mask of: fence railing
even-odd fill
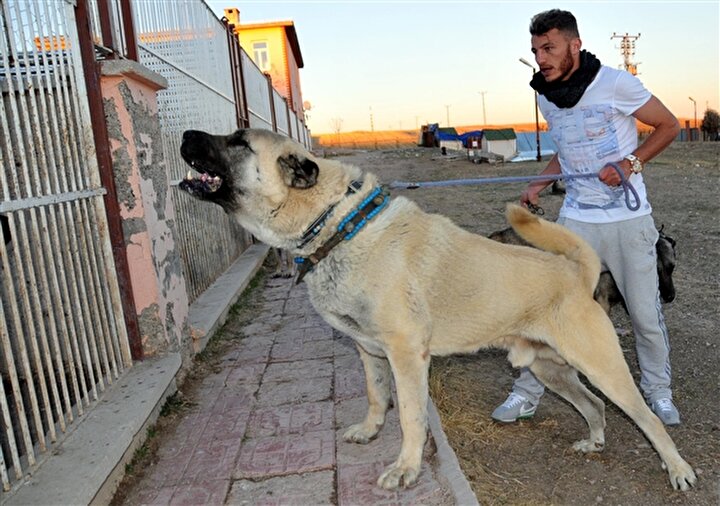
[[[143,0],[94,0],[96,17],[93,24],[100,57],[131,57],[132,48],[136,47],[137,61],[168,79],[168,88],[158,93],[158,111],[169,179],[180,180],[188,169],[179,154],[182,132],[188,129],[198,129],[220,134],[244,127],[271,129],[291,136],[309,147],[309,137],[304,125],[272,86],[269,77],[262,72],[242,48],[227,24],[216,17],[203,0],[175,0],[171,2],[150,2]],[[176,189],[173,193],[178,234],[190,301],[194,300],[216,280],[252,242],[251,236],[227,217],[219,207],[197,201]],[[132,12],[132,31],[127,26],[128,12]],[[134,44],[126,39],[131,36],[137,37]]]
[[[3,0],[0,4],[0,134],[0,336],[0,475],[5,492],[50,454],[52,448],[97,399],[132,363],[108,231],[108,226],[93,139],[73,6],[62,0]]]

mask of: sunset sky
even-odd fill
[[[551,8],[570,10],[577,17],[583,48],[595,54],[606,66],[621,67],[623,62],[619,39],[611,39],[612,33],[637,35],[634,61],[639,63],[639,79],[679,117],[693,118],[693,97],[696,101],[699,122],[707,106],[718,111],[720,98],[720,1],[595,2],[437,1],[267,1],[207,0],[207,4],[220,16],[224,7],[238,7],[242,23],[293,19],[305,65],[300,72],[303,99],[312,103],[307,122],[314,135],[333,131],[334,120],[341,119],[341,131],[370,130],[371,114],[375,130],[412,129],[429,122],[458,126],[483,123],[483,95],[487,122],[498,124],[534,122],[534,99],[530,86],[531,69],[519,62],[521,56],[534,65],[528,28],[532,15]]]

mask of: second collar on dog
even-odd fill
[[[327,256],[332,249],[344,240],[350,240],[373,218],[384,208],[389,200],[389,195],[383,191],[381,187],[376,187],[363,201],[340,222],[336,233],[313,253],[306,257],[296,257],[295,261],[299,266],[296,284],[299,284],[307,273],[311,271],[314,266]]]
[[[318,235],[324,226],[325,223],[332,213],[337,203],[335,203],[328,207],[306,230],[297,246],[298,248],[302,248]],[[363,182],[359,180],[354,180],[349,183],[345,196],[358,192],[362,186]]]

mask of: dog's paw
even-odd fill
[[[667,466],[670,479],[672,485],[675,490],[687,491],[696,483],[697,478],[692,468],[688,463],[681,459],[680,462],[671,466]]]
[[[368,427],[365,423],[358,423],[349,427],[343,435],[343,439],[347,442],[362,444],[366,444],[376,437],[379,431],[381,426],[373,425],[372,427]]]
[[[585,440],[578,441],[573,444],[573,449],[583,453],[602,452],[605,446],[604,441],[592,440],[587,439]]]
[[[378,479],[377,484],[380,487],[384,489],[395,489],[401,486],[408,487],[416,482],[420,471],[419,466],[404,466],[396,462],[392,465],[388,466]]]

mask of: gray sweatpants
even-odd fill
[[[560,217],[558,222],[578,234],[590,244],[598,254],[605,270],[609,270],[626,302],[636,340],[636,348],[641,374],[640,386],[647,402],[651,403],[661,398],[671,398],[671,371],[669,357],[670,346],[661,306],[659,294],[655,244],[658,236],[651,214],[629,220],[606,224],[586,223]],[[544,386],[539,382],[528,368],[523,368],[513,387],[514,391],[536,404],[544,392]]]

